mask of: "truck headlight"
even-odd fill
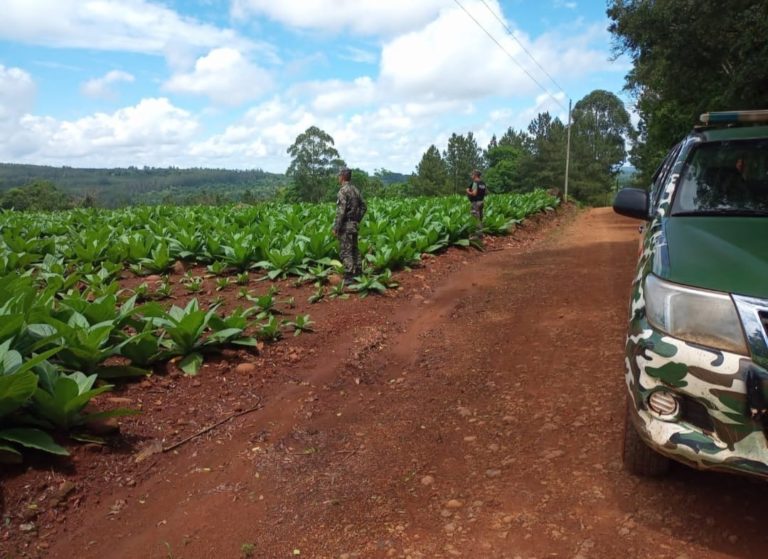
[[[724,293],[697,289],[665,281],[650,273],[645,280],[645,298],[647,319],[651,325],[675,338],[743,355],[748,355],[744,334],[734,302],[728,294]]]

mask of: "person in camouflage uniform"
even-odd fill
[[[487,193],[487,185],[482,180],[480,170],[474,170],[471,175],[472,183],[466,191],[469,200],[471,204],[471,214],[477,221],[477,236],[483,237],[483,219],[484,199]]]
[[[350,283],[354,277],[362,274],[361,261],[358,246],[358,236],[359,224],[368,209],[358,188],[351,183],[351,169],[343,168],[339,175],[340,188],[338,193],[336,217],[333,229],[333,234],[338,237],[340,245],[340,257],[344,266],[344,283]]]

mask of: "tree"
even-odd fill
[[[605,194],[611,190],[616,176],[627,157],[626,146],[628,141],[633,141],[636,135],[631,123],[629,115],[620,99],[612,93],[604,90],[595,90],[576,103],[573,109],[572,152],[573,196],[584,201],[604,201]]]
[[[507,192],[520,189],[521,185],[519,173],[520,162],[524,155],[523,149],[519,146],[505,145],[499,145],[489,149],[486,155],[486,159],[489,167],[485,174],[485,180],[491,192]]]
[[[545,112],[537,115],[530,123],[525,138],[525,150],[520,162],[520,174],[522,178],[522,190],[531,190],[535,188],[547,188],[558,187],[564,182],[566,139],[566,126],[557,118],[553,119],[549,113]]]
[[[602,171],[612,176],[616,174],[626,159],[626,142],[634,139],[635,133],[628,113],[620,99],[614,94],[604,90],[595,90],[576,103],[572,111],[573,123],[573,138],[585,156],[598,164]]]
[[[494,148],[498,147],[498,143],[497,138],[495,134],[493,134],[486,149],[483,152],[483,167],[490,167],[488,156],[489,152]]]
[[[768,92],[768,4],[763,0],[733,0],[725,4],[717,0],[680,1],[676,0],[611,0],[607,12],[611,22],[608,30],[613,34],[616,54],[628,54],[633,62],[633,69],[627,74],[625,88],[636,97],[640,123],[640,141],[633,150],[631,160],[646,181],[670,147],[689,131],[701,113],[714,110],[730,110],[764,108]]]
[[[352,169],[352,183],[358,188],[365,199],[381,196],[383,192],[384,186],[380,178],[377,175],[371,176],[365,171],[361,169]],[[334,192],[335,192],[338,185],[335,185]]]
[[[44,180],[35,180],[19,188],[13,188],[5,192],[0,198],[0,207],[20,211],[51,211],[65,209],[73,207],[73,199],[59,189],[52,182]]]
[[[286,151],[293,158],[285,174],[293,179],[293,186],[296,196],[299,200],[316,202],[321,200],[326,196],[329,180],[344,163],[334,145],[334,140],[329,134],[315,126],[312,126],[296,138],[295,142]]]
[[[21,188],[11,188],[3,194],[0,203],[3,209],[13,209],[17,211],[24,211],[29,209],[29,200],[26,192]]]
[[[431,145],[423,155],[417,167],[416,174],[413,180],[414,192],[419,195],[434,195],[443,194],[448,192],[448,170],[445,162],[436,146]]]
[[[524,132],[518,132],[513,129],[510,126],[502,136],[498,142],[498,146],[509,146],[516,147],[522,150],[527,150],[528,138]]]
[[[447,166],[450,187],[452,192],[457,193],[463,191],[469,183],[472,170],[482,166],[482,153],[472,133],[468,132],[467,137],[453,133],[449,139],[448,145],[443,157]]]

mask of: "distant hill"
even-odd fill
[[[379,177],[385,187],[398,183],[406,183],[411,175],[404,174],[400,173],[383,169],[381,169],[375,173],[375,176]]]
[[[619,187],[621,188],[633,185],[634,179],[637,171],[634,167],[630,166],[626,166],[621,168],[619,172],[618,179]]]
[[[260,169],[248,170],[158,168],[140,168],[88,169],[0,163],[0,193],[38,180],[51,182],[58,188],[76,198],[92,197],[99,206],[114,207],[140,203],[144,204],[197,202],[208,199],[238,200],[243,199],[254,200],[272,198],[278,187],[286,184],[286,175],[266,172]]]

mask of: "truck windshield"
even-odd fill
[[[687,162],[682,171],[672,207],[672,215],[768,215],[768,139],[752,140],[726,141],[704,143],[692,151]]]

